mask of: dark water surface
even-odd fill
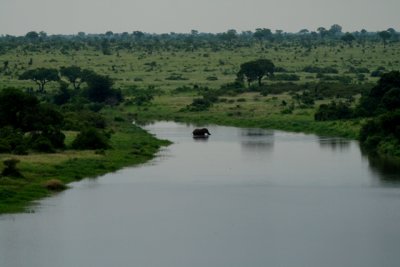
[[[264,130],[209,126],[212,136],[207,140],[195,140],[190,136],[194,126],[163,122],[147,126],[157,137],[172,140],[174,144],[162,150],[156,159],[139,167],[126,169],[94,179],[87,179],[74,184],[72,189],[40,202],[32,214],[5,215],[0,217],[0,267],[7,267],[63,267],[118,266],[159,267],[330,267],[400,267],[400,172],[396,168],[377,161],[370,161],[362,155],[356,141]]]

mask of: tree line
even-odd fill
[[[32,151],[51,153],[56,151],[66,149],[64,130],[80,131],[69,148],[78,149],[105,149],[110,148],[109,138],[111,133],[107,128],[107,121],[99,111],[106,105],[116,105],[121,102],[123,98],[120,90],[113,88],[114,81],[108,76],[100,75],[92,71],[75,66],[69,66],[58,69],[42,68],[28,70],[21,75],[19,79],[30,79],[38,85],[38,90],[27,89],[26,91],[13,88],[7,88],[0,91],[0,153],[26,154]],[[49,93],[45,91],[45,84],[52,81],[56,81],[60,84],[58,90]]]
[[[375,32],[368,31],[364,29],[352,32],[343,32],[341,25],[335,24],[329,28],[319,27],[315,30],[302,29],[298,32],[294,33],[285,32],[281,30],[277,30],[273,31],[267,28],[258,28],[253,31],[245,31],[239,32],[235,29],[231,29],[220,33],[203,33],[193,29],[190,33],[175,33],[175,32],[160,34],[148,33],[140,31],[117,33],[110,31],[99,34],[88,34],[81,32],[74,35],[48,35],[44,32],[31,31],[22,36],[4,35],[0,36],[0,53],[7,53],[7,51],[15,49],[19,47],[28,51],[52,49],[56,48],[67,54],[70,50],[80,50],[89,47],[102,51],[105,56],[122,49],[152,51],[160,49],[165,49],[169,50],[178,49],[194,50],[202,48],[222,49],[246,46],[253,46],[258,45],[261,47],[268,43],[298,43],[304,46],[309,46],[315,44],[326,44],[333,45],[341,43],[350,45],[357,43],[362,45],[368,42],[381,42],[385,46],[392,42],[398,42],[400,39],[400,33],[392,28],[385,29]]]

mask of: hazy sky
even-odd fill
[[[372,31],[382,30],[392,27],[400,31],[400,0],[249,0],[0,0],[0,34],[22,35],[29,31],[44,31],[50,34],[62,33],[73,34],[82,31],[89,33],[103,33],[108,30],[115,32],[131,32],[135,30],[158,33],[181,32],[189,32],[192,28],[204,32],[221,32],[229,29],[244,30],[253,30],[260,27],[274,30],[279,29],[290,32],[296,32],[304,28],[315,31],[320,25],[327,28],[336,23],[342,25],[344,31],[351,31],[365,29]]]

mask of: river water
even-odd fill
[[[93,179],[88,179],[72,184],[72,189],[40,201],[32,213],[0,216],[0,267],[7,267],[68,267],[134,266],[143,267],[280,267],[396,267],[400,265],[400,171],[384,162],[371,161],[362,155],[357,142],[341,139],[268,130],[213,126],[208,127],[212,135],[207,140],[195,140],[190,136],[194,126],[169,122],[159,122],[145,127],[160,138],[172,140],[174,144],[161,150],[155,159],[138,167],[128,168]]]

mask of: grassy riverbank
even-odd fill
[[[165,95],[157,97],[152,104],[141,107],[127,104],[119,108],[108,108],[103,112],[110,124],[110,128],[114,132],[110,138],[112,149],[106,150],[91,150],[79,151],[69,149],[55,153],[32,153],[25,155],[0,154],[0,162],[13,157],[21,162],[16,166],[24,177],[20,178],[4,177],[0,179],[0,213],[9,213],[30,211],[31,202],[55,193],[44,185],[55,178],[65,184],[88,177],[93,177],[118,170],[123,167],[135,165],[149,161],[162,145],[168,145],[168,141],[159,140],[140,128],[130,123],[131,120],[143,121],[160,120],[170,120],[200,124],[210,124],[227,125],[241,127],[250,127],[267,128],[353,138],[357,138],[360,125],[360,121],[345,121],[317,122],[313,120],[314,108],[297,109],[291,114],[282,114],[283,107],[278,104],[283,100],[288,99],[289,95],[261,96],[257,93],[247,93],[234,97],[228,97],[226,102],[214,104],[208,111],[195,112],[185,111],[185,107],[191,103],[194,95]],[[70,146],[78,132],[66,132],[66,146]]]
[[[140,107],[133,105],[126,106],[125,110],[138,121],[159,120],[170,120],[195,123],[200,124],[210,124],[227,125],[241,127],[251,127],[275,129],[296,132],[312,133],[329,136],[339,136],[354,139],[358,139],[359,132],[362,122],[360,119],[350,120],[343,120],[319,122],[314,120],[315,107],[303,108],[297,108],[290,114],[285,114],[286,107],[280,105],[283,100],[289,101],[290,96],[286,94],[266,96],[262,96],[258,93],[246,93],[235,97],[226,97],[223,102],[215,103],[208,111],[200,111],[194,112],[185,110],[185,107],[190,104],[194,96],[190,95],[184,95],[176,96],[164,95],[156,98],[152,104],[144,107]],[[317,104],[327,102],[318,100]]]
[[[159,140],[140,128],[126,120],[122,122],[115,122],[113,126],[114,133],[111,138],[112,149],[101,151],[82,151],[68,150],[50,154],[32,154],[19,156],[7,154],[0,154],[0,162],[8,158],[13,158],[21,160],[17,167],[24,177],[20,178],[2,177],[0,180],[0,213],[10,213],[30,211],[31,202],[55,193],[44,185],[50,180],[56,179],[65,184],[82,179],[86,177],[95,177],[107,173],[112,172],[127,166],[131,166],[143,163],[154,157],[155,153],[159,150],[160,146],[169,144],[168,141]],[[71,136],[77,134],[70,131],[67,135],[67,139],[72,140]]]
[[[386,47],[373,40],[353,45],[344,45],[339,39],[328,42],[316,40],[313,46],[289,38],[286,42],[265,42],[261,48],[259,42],[247,41],[238,44],[211,41],[206,38],[195,47],[187,47],[178,42],[167,43],[133,39],[128,43],[121,39],[109,43],[104,36],[99,39],[75,40],[80,42],[70,43],[69,38],[55,42],[49,39],[42,42],[2,40],[10,46],[0,54],[0,90],[17,89],[36,94],[40,103],[55,104],[66,121],[63,130],[82,130],[82,125],[102,124],[97,107],[101,109],[100,113],[107,117],[107,128],[100,127],[99,131],[113,132],[110,142],[112,149],[104,150],[71,150],[71,144],[78,132],[66,131],[67,150],[49,154],[32,152],[28,155],[0,154],[0,173],[4,168],[2,162],[7,159],[14,158],[20,161],[16,166],[25,178],[0,177],[0,213],[23,212],[33,201],[53,194],[44,184],[58,179],[62,185],[87,177],[93,177],[147,161],[152,158],[160,146],[169,142],[156,139],[141,129],[131,124],[130,121],[169,120],[199,124],[212,124],[276,129],[358,139],[360,130],[366,119],[315,121],[314,115],[320,104],[347,102],[353,109],[361,94],[366,93],[379,79],[379,73],[399,68],[400,42],[394,42]],[[113,92],[119,92],[125,97],[120,103],[115,93],[112,101],[89,99],[95,103],[87,102],[88,88],[96,89],[87,82],[83,76],[77,79],[83,84],[80,89],[75,88],[67,76],[61,74],[61,68],[75,66],[97,73],[97,78],[114,84]],[[235,80],[241,65],[247,61],[266,57],[277,66],[275,78],[263,80],[264,89],[244,85],[240,93],[229,87]],[[43,92],[37,92],[36,85],[32,80],[19,79],[25,72],[42,68],[52,68],[59,72],[61,83],[50,79]],[[220,93],[217,100],[208,107],[194,111],[189,108],[195,99],[207,97],[212,98],[216,92]],[[397,145],[387,141],[381,148],[382,154],[398,155]],[[135,98],[147,91],[158,96],[140,105]],[[313,97],[311,105],[300,98],[308,95]],[[102,47],[103,41],[107,41],[109,47]]]

